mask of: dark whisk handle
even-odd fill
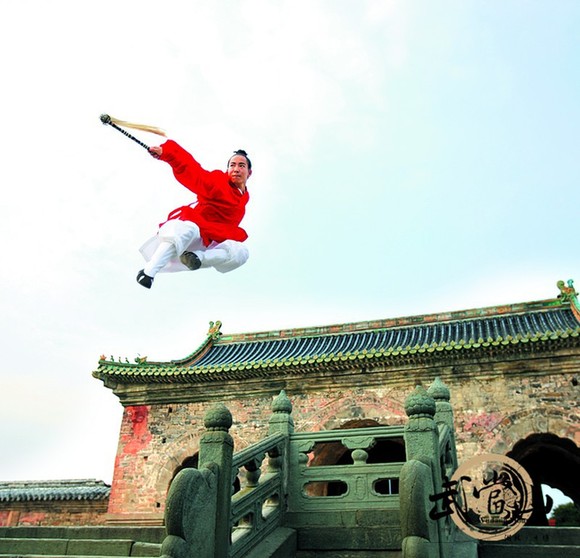
[[[154,157],[158,158],[157,155],[149,151],[150,147],[128,132],[113,122],[112,121],[110,116],[106,114],[102,114],[100,117],[101,122],[106,125],[110,125],[111,126],[123,134],[130,139],[134,141],[147,150]]]

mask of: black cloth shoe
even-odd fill
[[[144,287],[148,289],[150,289],[153,283],[154,279],[144,273],[144,270],[140,270],[136,278],[137,282]]]
[[[181,263],[185,265],[188,269],[193,270],[198,270],[201,266],[201,261],[195,253],[187,251],[180,255],[180,259]]]

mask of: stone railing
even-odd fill
[[[447,497],[450,479],[457,468],[457,457],[454,433],[453,416],[448,389],[438,377],[427,391],[419,385],[405,402],[405,409],[409,420],[405,428],[405,437],[407,460],[401,471],[400,483],[401,491],[401,521],[403,558],[445,558],[457,554],[460,545],[464,556],[476,556],[476,542],[462,540],[458,529],[450,516],[453,511]]]
[[[283,524],[286,504],[288,477],[288,441],[294,430],[292,415],[292,403],[282,390],[272,403],[272,413],[269,423],[269,437],[235,454],[233,458],[230,488],[237,477],[240,482],[240,491],[232,495],[230,519],[231,544],[227,557],[236,558],[243,556],[277,527]],[[242,467],[245,471],[245,475],[239,475]],[[264,461],[267,455],[268,459],[264,468]]]
[[[231,547],[229,555],[233,558],[244,556],[249,550],[281,524],[285,497],[284,474],[284,463],[286,440],[282,433],[278,432],[234,455],[232,472],[234,479],[240,477],[240,469],[244,468],[245,474],[240,481],[241,490],[233,494],[231,508]],[[267,467],[262,466],[267,454],[268,458]]]
[[[288,469],[287,462],[288,440],[293,430],[292,405],[283,390],[273,403],[268,437],[233,456],[233,441],[228,431],[232,424],[232,415],[225,406],[219,405],[209,410],[204,419],[206,430],[200,438],[199,469],[186,468],[180,471],[173,481],[168,495],[165,516],[167,535],[162,545],[161,556],[176,558],[236,558],[244,555],[260,541],[283,522],[287,489]],[[240,480],[240,490],[234,494],[235,479]],[[262,466],[267,454],[267,467]],[[239,474],[242,468],[246,474]]]
[[[297,469],[290,479],[289,502],[289,510],[312,510],[319,511],[325,508],[334,508],[338,499],[341,506],[352,509],[384,507],[386,502],[390,500],[393,506],[398,506],[398,479],[403,462],[388,462],[368,463],[369,451],[379,443],[385,440],[395,439],[403,441],[403,427],[394,427],[376,427],[301,433],[295,433],[290,439],[290,460]],[[321,465],[316,464],[316,448],[323,445],[327,448],[332,447],[335,458],[340,454],[340,462],[345,464]]]
[[[267,438],[235,454],[229,430],[233,419],[226,407],[220,404],[205,415],[205,430],[200,440],[199,469],[183,469],[174,479],[168,495],[165,519],[167,535],[162,547],[162,556],[178,558],[242,558],[279,526],[296,529],[299,543],[310,549],[403,549],[403,558],[444,558],[450,555],[457,529],[444,512],[444,502],[436,497],[457,468],[452,411],[447,387],[438,378],[427,391],[420,386],[406,399],[407,425],[295,433],[291,414],[292,406],[284,391],[274,400]]]
[[[368,463],[369,452],[376,444],[389,439],[403,439],[403,427],[372,427],[349,430],[334,430],[294,434],[290,441],[290,460],[297,468],[291,476],[289,494],[289,510],[302,512],[311,510],[317,513],[326,509],[336,509],[337,505],[344,509],[353,509],[398,507],[398,479],[403,462],[392,462]],[[333,455],[340,454],[340,462],[345,464],[321,465],[316,464],[316,447],[323,445],[327,448],[334,446]]]
[[[376,550],[400,548],[399,507],[399,478],[404,459],[403,427],[394,426],[322,431],[294,434],[290,440],[290,471],[286,525],[297,530],[299,543],[304,547],[315,550],[362,549]]]

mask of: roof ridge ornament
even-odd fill
[[[578,299],[578,293],[574,287],[574,282],[571,278],[566,283],[561,280],[556,283],[560,291],[558,298],[560,301],[560,303],[569,302],[573,313],[580,322],[580,303]]]
[[[572,301],[572,299],[577,297],[578,293],[575,291],[573,279],[568,279],[567,284],[562,280],[558,281],[557,285],[560,291],[560,295],[557,296],[563,301]]]
[[[209,326],[210,326],[207,334],[208,338],[210,338],[217,341],[222,334],[220,330],[221,330],[222,322],[218,320],[215,322],[211,321],[209,322]]]

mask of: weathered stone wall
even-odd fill
[[[108,500],[84,502],[64,501],[0,502],[0,526],[79,526],[102,525],[106,523]]]
[[[448,381],[448,385],[452,391],[452,402],[455,414],[459,457],[464,460],[482,451],[503,454],[511,450],[516,442],[535,433],[551,433],[571,440],[580,447],[580,414],[578,407],[580,389],[576,384],[575,374],[553,374],[542,377],[504,377],[470,384],[465,382],[455,385]]]
[[[115,476],[111,489],[109,512],[111,522],[138,522],[146,520],[162,519],[167,491],[172,479],[185,460],[198,452],[200,435],[204,428],[203,417],[213,403],[193,403],[189,404],[137,406],[127,407],[124,413],[115,467]],[[237,449],[255,442],[265,435],[270,414],[271,399],[258,399],[251,401],[229,401],[227,405],[234,417],[234,423],[230,431]]]
[[[460,462],[478,453],[489,452],[504,454],[511,450],[516,442],[534,433],[552,433],[580,444],[580,418],[578,408],[580,389],[577,379],[578,360],[576,356],[568,365],[559,367],[573,372],[559,372],[549,369],[542,376],[536,369],[532,375],[523,363],[495,364],[493,374],[455,374],[452,368],[440,376],[451,391],[451,401],[454,411]],[[168,487],[175,473],[187,458],[197,453],[204,413],[216,402],[157,404],[126,407],[123,418],[109,508],[109,520],[133,522],[144,521],[161,523]],[[296,431],[313,431],[339,428],[353,419],[371,419],[382,425],[400,425],[405,423],[404,401],[412,390],[420,373],[416,369],[405,384],[399,379],[392,385],[382,377],[380,384],[356,387],[325,387],[320,391],[312,390],[302,394],[297,386],[285,388],[293,404],[293,415]],[[237,451],[266,435],[273,397],[277,392],[268,397],[233,394],[223,400],[233,415],[234,423],[230,431]],[[434,376],[434,370],[423,370],[424,386],[428,387]]]

